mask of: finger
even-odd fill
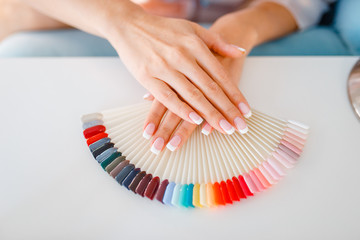
[[[208,100],[224,117],[223,119],[219,119],[219,124],[222,129],[228,134],[232,134],[234,125],[240,133],[245,133],[246,128],[246,124],[244,120],[240,111],[239,107],[231,101],[227,95],[222,89],[217,82],[210,78],[208,74],[196,63],[192,64],[188,61],[183,61],[179,67],[178,67],[181,72],[185,73],[188,78],[191,79],[192,83],[206,96],[206,100]],[[193,107],[199,111],[202,111],[192,103],[195,102],[192,98],[191,102],[188,100],[186,101],[191,103]],[[217,129],[214,122],[202,115],[213,126]],[[176,81],[176,83],[180,83],[180,81]],[[179,89],[179,87],[175,87],[175,89]]]
[[[156,154],[159,154],[163,149],[165,145],[168,141],[170,137],[177,127],[181,120],[182,119],[173,113],[168,111],[167,112],[165,116],[159,126],[157,130],[152,139],[153,141],[151,147],[151,151]]]
[[[166,112],[166,107],[162,105],[159,101],[155,100],[154,100],[151,106],[148,114],[146,119],[144,123],[144,126],[143,137],[149,140],[154,133],[159,125],[161,121],[161,120]]]
[[[144,100],[153,101],[154,99],[153,95],[149,94],[151,93],[147,93],[145,94],[144,94],[143,98]]]
[[[197,54],[197,56],[201,56],[197,60],[202,69],[218,84],[228,97],[231,101],[240,111],[244,116],[249,117],[251,116],[251,112],[250,107],[247,101],[241,92],[236,84],[232,81],[230,79],[227,75],[223,67],[213,54],[203,47]],[[200,73],[202,72],[197,71],[189,74],[196,74],[196,72]]]
[[[180,148],[187,140],[190,136],[197,126],[197,125],[184,121],[182,121],[179,125],[175,132],[174,131],[173,135],[170,140],[166,146],[170,151],[175,151],[175,150]]]
[[[223,133],[232,134],[235,130],[233,126],[229,122],[226,118],[204,95],[202,91],[201,91],[188,80],[184,75],[179,72],[175,71],[169,71],[165,77],[165,79],[172,79],[172,81],[168,83],[171,84],[171,87],[177,90],[179,95],[196,110],[202,116],[206,119],[209,124],[219,131]],[[238,116],[241,116],[240,112],[233,106],[233,111],[238,111]],[[163,104],[166,105],[166,103]]]
[[[226,42],[221,38],[219,34],[210,31],[204,28],[197,24],[195,26],[196,33],[202,41],[206,44],[208,48],[221,55],[227,57],[235,58],[240,57],[246,55],[246,49],[243,48]]]
[[[203,122],[205,123],[203,124],[201,132],[205,135],[208,136],[210,133],[211,135],[211,133],[213,129],[210,124],[207,123],[207,122]]]
[[[201,124],[203,120],[195,110],[186,103],[180,99],[177,95],[165,82],[155,78],[148,84],[144,84],[147,89],[152,92],[154,97],[165,106],[169,110],[177,115],[183,119],[192,123],[199,125]]]

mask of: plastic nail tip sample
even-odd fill
[[[243,176],[239,175],[238,179],[239,181],[239,185],[240,183],[241,188],[246,196],[253,196],[253,194],[250,190],[246,182],[245,181]]]
[[[107,173],[108,171],[109,175],[111,171],[120,163],[125,160],[125,156],[121,156],[117,157],[114,161],[112,161],[105,169]]]
[[[109,137],[108,136],[108,134],[106,133],[100,133],[88,139],[87,140],[87,144],[88,146],[101,139]]]
[[[136,189],[136,193],[142,196],[143,198],[144,196],[145,190],[147,186],[151,180],[152,178],[152,174],[146,174],[144,178],[140,181]]]
[[[118,175],[123,168],[129,164],[129,162],[130,161],[126,160],[124,161],[123,161],[110,172],[110,176],[112,176],[114,178]]]
[[[220,184],[217,182],[215,182],[213,186],[214,195],[215,205],[225,205],[225,202],[223,198],[222,193],[220,189]]]
[[[190,207],[194,208],[195,206],[193,204],[193,195],[194,183],[193,185],[192,183],[188,185],[186,197],[186,204],[189,208]]]
[[[85,130],[92,127],[99,125],[103,125],[105,123],[101,120],[98,119],[88,122],[83,123],[83,129]]]
[[[178,207],[182,206],[179,204],[180,193],[180,190],[182,186],[181,184],[176,184],[173,191],[173,195],[171,200],[171,204],[174,206]]]
[[[114,153],[108,157],[108,158],[101,162],[101,164],[100,164],[103,169],[105,170],[108,165],[117,158],[121,156],[121,153],[117,152]]]
[[[158,189],[160,181],[159,177],[156,177],[152,178],[147,187],[145,191],[145,194],[144,195],[152,201],[155,196],[156,192]]]
[[[136,168],[132,170],[126,177],[122,183],[124,187],[127,187],[125,188],[129,189],[129,186],[133,180],[140,171],[140,168]]]
[[[167,205],[172,205],[172,198],[174,189],[176,184],[174,182],[170,182],[167,186],[163,199],[163,203]]]
[[[115,177],[116,181],[121,185],[123,184],[123,181],[128,175],[135,167],[133,164],[130,164],[128,165],[121,170],[119,174]]]
[[[137,174],[129,186],[129,188],[132,192],[136,193],[136,189],[139,184],[144,177],[145,177],[146,173],[145,171],[141,171],[141,172]]]
[[[105,132],[106,129],[105,126],[101,125],[96,125],[98,126],[94,126],[83,131],[84,137],[87,139],[93,136],[94,136],[99,133]]]
[[[222,198],[223,198],[225,203],[227,204],[231,204],[233,203],[230,196],[226,183],[223,180],[220,184],[220,189],[222,193]]]
[[[239,179],[235,177],[233,177],[232,180],[233,185],[237,195],[239,197],[239,201],[242,198],[247,198],[247,197],[244,192],[242,188],[241,187],[240,182],[239,184]]]
[[[103,138],[95,142],[90,145],[89,146],[90,151],[93,153],[93,152],[101,147],[105,144],[110,142],[111,141],[110,138]]]
[[[192,202],[194,207],[198,207],[199,208],[203,207],[200,203],[200,184],[195,184],[193,188],[193,194],[192,198],[193,196]]]
[[[155,198],[162,203],[164,203],[163,200],[164,195],[167,187],[169,183],[167,179],[166,179],[162,181],[160,185],[156,194]]]
[[[229,196],[232,202],[236,201],[240,201],[240,199],[236,192],[235,188],[232,181],[228,179],[226,182],[226,186],[228,191]]]
[[[108,149],[114,147],[114,143],[107,143],[105,144],[96,150],[92,153],[95,158],[103,152]]]
[[[186,208],[188,207],[187,198],[186,199],[188,185],[186,184],[182,185],[182,186],[180,190],[179,197],[179,205],[183,207],[187,207]]]
[[[100,163],[102,162],[114,153],[117,152],[117,148],[110,148],[106,150],[96,157],[96,160]]]

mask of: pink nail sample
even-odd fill
[[[193,112],[192,111],[189,115],[189,117],[195,124],[199,125],[201,124],[203,120],[197,113]]]
[[[180,145],[181,141],[181,137],[177,135],[173,136],[172,138],[166,146],[170,151],[173,151]]]
[[[154,142],[151,148],[151,151],[156,154],[159,154],[162,149],[164,145],[164,139],[160,137],[158,137]]]
[[[153,135],[155,128],[155,124],[151,123],[149,123],[144,130],[143,135],[144,138],[149,139],[151,139],[149,138]]]

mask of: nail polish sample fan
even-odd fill
[[[264,190],[275,184],[286,174],[286,170],[294,166],[303,150],[309,128],[303,124],[290,120],[286,121],[272,117],[255,110],[250,118],[245,120],[249,131],[245,134],[235,133],[231,135],[224,135],[214,130],[208,137],[201,133],[201,126],[198,126],[186,143],[179,149],[173,152],[167,149],[156,155],[150,151],[149,142],[143,136],[143,123],[150,107],[149,102],[134,105],[82,116],[83,128],[83,133],[92,155],[104,170],[122,186],[134,193],[152,200],[155,199],[166,205],[182,207],[212,207],[234,203]]]

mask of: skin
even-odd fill
[[[229,42],[242,46],[249,52],[255,46],[262,43],[291,33],[297,30],[296,22],[290,13],[286,9],[279,5],[270,3],[264,3],[251,8],[226,15],[216,21],[209,30],[220,34],[222,38]],[[196,127],[196,125],[183,121],[150,95],[146,99],[153,101],[151,109],[145,123],[145,128],[149,122],[155,123],[155,129],[153,137],[151,139],[151,146],[157,138],[163,138],[165,143],[163,149],[170,140],[175,136],[179,136],[181,141],[176,150],[184,144]],[[218,54],[214,53],[218,60],[224,68],[232,82],[238,85],[246,55],[236,59],[222,56]],[[158,124],[163,117],[164,119],[159,126]],[[207,123],[205,122],[202,127],[204,128]]]
[[[235,118],[242,121],[244,113],[239,108],[240,102],[249,107],[248,103],[237,87],[246,55],[232,44],[243,47],[249,53],[253,47],[263,42],[283,36],[296,30],[297,26],[291,14],[282,6],[272,3],[262,3],[252,7],[225,15],[217,20],[208,31],[197,24],[186,20],[158,16],[147,13],[137,5],[127,0],[120,1],[116,0],[66,0],[58,1],[40,0],[1,0],[0,4],[9,1],[15,4],[16,13],[22,13],[24,21],[11,19],[14,14],[4,14],[0,12],[0,16],[15,24],[10,25],[9,33],[24,30],[51,29],[72,26],[107,39],[114,47],[129,70],[138,81],[151,92],[154,101],[144,127],[151,123],[155,124],[155,130],[152,134],[151,144],[159,137],[165,140],[164,147],[173,136],[179,136],[181,140],[179,147],[184,143],[196,127],[193,120],[189,117],[190,113],[196,113],[206,120],[203,125],[211,131],[212,127],[221,132],[225,132],[219,121],[225,121],[236,128]]]

